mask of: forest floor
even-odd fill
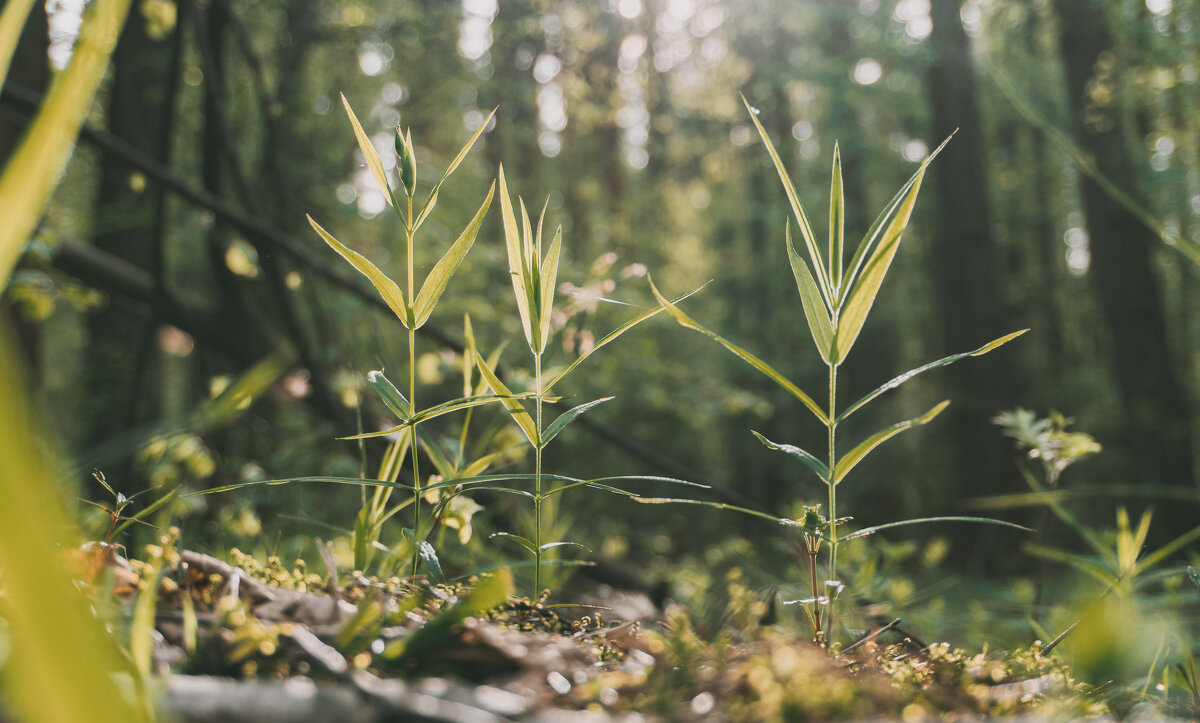
[[[811,640],[811,632],[770,624],[762,609],[732,610],[721,630],[702,636],[681,606],[656,609],[645,596],[600,588],[584,605],[554,605],[515,596],[507,568],[458,586],[395,578],[379,580],[348,572],[325,579],[300,564],[285,570],[274,557],[263,562],[233,550],[230,563],[191,550],[149,548],[148,562],[127,559],[119,546],[91,542],[77,555],[83,575],[97,582],[97,593],[114,599],[114,615],[132,627],[150,620],[137,614],[138,601],[156,580],[152,658],[162,693],[160,707],[169,719],[184,721],[420,721],[695,720],[967,719],[1015,715],[1045,719],[1108,716],[1111,712],[1041,643],[1025,650],[966,653],[943,643],[928,644],[895,623],[876,626],[834,654]]]

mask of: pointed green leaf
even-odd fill
[[[912,519],[883,524],[859,530],[841,538],[841,542],[846,542],[851,540],[868,536],[882,530],[892,528],[918,524],[922,524],[942,522],[967,522],[996,525],[1021,530],[1027,532],[1034,532],[1033,529],[1005,521],[989,518],[965,516],[940,516],[926,518]]]
[[[425,451],[426,455],[433,463],[437,473],[445,479],[450,480],[457,476],[457,470],[441,445],[422,427],[416,426],[416,430],[422,447]]]
[[[562,227],[559,225],[548,252],[542,261],[540,272],[540,296],[538,305],[540,320],[540,338],[543,351],[548,343],[553,307],[554,294],[559,265],[562,240]],[[539,219],[539,237],[541,223]]]
[[[527,286],[525,257],[521,237],[507,187],[502,163],[499,170],[499,186],[503,224],[510,272],[523,329],[528,343],[533,347],[533,321],[526,291]]]
[[[495,394],[503,398],[502,402],[531,444],[536,448],[539,444],[539,435],[535,424],[528,412],[521,403],[512,397],[512,393],[499,379],[486,361],[480,356],[476,357],[477,366],[487,383]]]
[[[587,351],[583,353],[573,362],[543,387],[543,394],[549,393],[550,389],[564,378],[585,360],[597,351],[615,340],[625,332],[665,310],[661,305],[649,311],[644,312],[624,323],[598,341]],[[676,298],[672,303],[677,303],[698,292],[702,287]]]
[[[1024,329],[996,339],[972,351],[951,355],[909,371],[894,378],[846,408],[836,419],[839,423],[847,418],[856,411],[880,395],[897,387],[922,373],[951,364],[962,359],[969,357],[981,356],[1026,333],[1029,329]]]
[[[437,583],[442,584],[447,582],[435,549],[428,541],[422,540],[418,546],[418,554],[426,569]]]
[[[750,106],[746,98],[742,96],[743,101],[776,169],[800,229],[812,262],[817,271],[817,279],[820,283],[822,294],[832,308],[834,298],[813,230],[783,163],[764,128],[759,121],[757,111]]]
[[[435,189],[431,194],[424,207],[420,212],[412,228],[414,234],[420,228],[436,206],[439,198],[439,189]]]
[[[846,357],[858,336],[899,247],[902,235],[909,221],[921,184],[925,166],[921,167],[916,180],[880,238],[879,242],[864,265],[862,273],[855,281],[839,317],[835,342],[841,358]]]
[[[833,481],[836,485],[870,452],[885,441],[906,430],[914,427],[926,424],[937,416],[951,403],[947,400],[940,403],[921,416],[894,425],[872,435],[837,462],[834,472]]]
[[[477,345],[473,332],[473,328],[468,314],[464,314],[463,318],[464,324],[464,348],[462,357],[463,381],[463,396],[473,396],[475,387],[473,380],[475,364],[474,360],[477,353]]]
[[[793,520],[778,517],[760,511],[728,504],[708,501],[682,498],[655,498],[632,496],[634,501],[644,504],[687,504],[708,507],[715,509],[733,511],[763,519],[787,526],[797,526]]]
[[[450,279],[457,270],[473,244],[483,220],[492,200],[495,189],[494,182],[485,200],[467,227],[433,268],[423,283],[413,306],[415,328],[419,328],[426,322],[444,291]]]
[[[798,459],[811,469],[824,483],[829,484],[829,474],[828,467],[812,454],[798,447],[791,445],[774,443],[756,431],[751,430],[761,443],[770,449],[783,452]]]
[[[786,390],[798,399],[824,424],[828,424],[828,418],[824,411],[805,393],[765,362],[754,355],[702,326],[689,317],[659,293],[651,280],[651,290],[662,307],[668,311],[680,325],[700,332],[711,338]]]
[[[432,195],[436,195],[437,191],[450,175],[456,170],[472,147],[491,121],[498,109],[494,108],[483,121],[479,127],[467,142],[465,143],[456,156],[451,162],[444,173],[435,186]]]
[[[839,145],[835,139],[831,185],[830,206],[829,247],[828,255],[830,268],[829,275],[831,285],[835,291],[835,298],[840,287],[843,269],[844,225],[844,199],[842,171]]]
[[[490,539],[498,537],[508,539],[518,543],[532,554],[536,556],[538,551],[537,547],[533,542],[522,536],[506,532],[497,532],[490,535]]]
[[[1037,557],[1066,564],[1092,577],[1104,585],[1113,585],[1117,580],[1117,576],[1112,572],[1092,559],[1081,555],[1032,543],[1026,543],[1021,546],[1022,550]]]
[[[801,298],[806,320],[815,344],[825,364],[836,364],[839,360],[834,344],[834,337],[827,308],[822,298],[806,262],[796,251],[791,240],[790,225],[785,225],[785,235],[788,256]]]
[[[456,399],[439,404],[416,413],[409,422],[414,424],[425,421],[457,411],[495,402],[499,401],[504,402],[522,398],[531,395],[525,394],[509,395],[507,398],[491,394]]]
[[[1130,574],[1135,577],[1200,537],[1200,527],[1196,527],[1174,539],[1162,547],[1148,554],[1137,562]]]
[[[560,431],[577,418],[591,409],[603,403],[611,400],[616,397],[610,396],[592,401],[575,407],[562,414],[547,428],[543,431],[542,440],[542,447],[546,447]]]
[[[583,486],[587,486],[611,491],[617,489],[601,484],[605,482],[619,481],[662,482],[682,486],[710,489],[708,485],[673,478],[641,475],[632,476],[616,476],[604,477],[587,480],[576,480],[543,493],[541,498],[547,498],[573,488]],[[622,494],[627,496],[635,493],[618,490]]]
[[[413,416],[411,404],[406,398],[386,377],[382,371],[375,370],[368,373],[367,377],[368,383],[379,395],[387,407],[403,421],[407,421]]]
[[[367,259],[338,241],[317,223],[309,214],[307,217],[310,224],[329,246],[337,252],[359,271],[370,280],[389,307],[406,327],[410,328],[411,311],[399,286]]]
[[[580,543],[565,541],[561,541],[557,542],[544,543],[540,548],[543,553],[548,550],[566,546],[571,546],[580,548],[589,553],[593,552],[590,548]]]
[[[389,205],[394,205],[394,199],[383,164],[369,137],[363,129],[344,94],[341,94],[343,105],[350,120],[360,149],[364,156],[368,167],[377,184],[384,195]]]
[[[837,299],[839,309],[844,304],[854,283],[857,278],[864,260],[873,248],[880,231],[924,172],[925,168],[936,158],[954,136],[953,132],[930,155],[926,157],[918,169],[892,198],[861,240],[849,265],[849,274],[844,276]]]

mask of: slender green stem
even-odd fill
[[[543,448],[541,442],[543,418],[542,413],[543,394],[542,373],[542,356],[540,352],[535,355],[535,372],[536,394],[535,400],[536,418],[537,442],[535,453],[535,494],[534,503],[535,519],[534,540],[535,552],[534,596],[535,601],[541,594],[542,540],[542,464]]]
[[[836,526],[837,522],[835,468],[836,470],[836,412],[837,362],[829,365],[828,455],[829,483],[829,580],[836,580],[837,548],[838,543]],[[826,639],[832,642],[834,613],[834,602],[832,594],[827,593],[829,598],[827,620],[829,630]]]
[[[418,426],[414,425],[411,430],[410,443],[410,453],[413,472],[413,505],[414,511],[412,573],[414,577],[418,574],[420,558],[421,524],[420,485],[418,435]],[[410,304],[415,303],[414,292],[414,237],[412,229],[413,221],[413,200],[410,194],[407,204],[407,216],[408,220],[406,232],[408,300]],[[417,409],[415,395],[416,372],[415,337],[415,329],[410,327],[408,336],[409,368],[409,402],[413,410]]]

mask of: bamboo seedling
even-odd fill
[[[838,526],[846,520],[838,518],[837,487],[868,454],[889,439],[905,431],[929,423],[949,405],[948,400],[937,403],[925,413],[879,431],[846,452],[839,454],[838,425],[881,395],[924,373],[968,357],[983,355],[1023,334],[1025,330],[1010,333],[971,351],[951,355],[899,375],[862,398],[840,409],[837,403],[839,366],[846,360],[858,338],[897,251],[910,218],[928,165],[946,144],[934,151],[886,206],[865,235],[847,264],[844,260],[844,206],[840,152],[835,142],[832,166],[828,241],[824,253],[781,159],[752,107],[745,105],[780,179],[803,242],[804,253],[798,252],[790,230],[791,220],[785,228],[785,247],[802,304],[805,319],[812,341],[828,370],[828,397],[824,406],[760,358],[698,323],[651,285],[656,297],[680,325],[705,334],[793,395],[827,429],[825,459],[793,445],[776,443],[755,431],[755,435],[767,448],[784,453],[802,462],[828,489],[828,506],[824,535],[809,535],[805,541],[818,546],[822,541],[828,549],[828,577],[825,596],[814,590],[813,602],[826,605],[826,615],[812,617],[822,622],[825,630],[817,629],[817,637],[832,642],[834,604],[841,586],[837,570],[839,543],[892,527],[928,522],[959,521],[983,522],[1014,527],[1011,523],[976,517],[936,517],[896,522],[865,529],[839,540]],[[717,503],[698,503],[745,512],[801,528],[802,521],[784,520],[764,513]]]
[[[354,435],[353,440],[409,430],[404,439],[412,469],[412,574],[416,576],[422,555],[421,484],[418,448],[419,426],[423,421],[493,400],[479,397],[460,399],[419,411],[416,405],[416,333],[428,320],[451,278],[463,261],[474,242],[494,194],[495,184],[467,226],[433,267],[418,290],[415,283],[414,247],[416,233],[436,206],[442,185],[460,164],[493,117],[494,109],[461,149],[432,188],[423,206],[414,208],[417,185],[417,164],[410,130],[396,129],[394,134],[400,190],[404,192],[404,205],[390,185],[384,164],[343,94],[342,101],[367,166],[389,206],[393,208],[404,230],[407,278],[406,291],[365,257],[340,242],[308,215],[310,224],[326,243],[369,279],[408,332],[408,394],[406,398],[380,371],[371,372],[367,379],[391,411],[401,419],[401,425],[384,432]],[[391,487],[377,487],[369,503],[364,493],[364,513],[355,528],[377,536],[379,527],[389,515],[386,507]],[[404,456],[395,443],[389,453],[392,464],[385,472],[398,471]],[[365,546],[356,541],[356,550],[364,550]]]

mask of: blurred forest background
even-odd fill
[[[50,210],[1,301],[18,330],[46,427],[72,461],[81,496],[102,495],[88,479],[96,467],[123,493],[182,482],[191,489],[292,475],[359,475],[360,448],[338,436],[383,427],[388,412],[361,385],[368,369],[405,370],[404,331],[370,287],[308,228],[306,212],[390,273],[403,268],[403,233],[364,166],[338,95],[344,92],[387,162],[394,162],[391,128],[410,125],[424,179],[439,172],[495,106],[495,121],[444,190],[416,258],[427,269],[475,211],[502,161],[512,190],[564,228],[560,367],[639,308],[653,305],[646,274],[669,295],[713,282],[683,305],[692,316],[763,357],[812,393],[823,390],[825,367],[812,348],[783,248],[787,202],[738,95],[744,94],[774,138],[814,219],[824,219],[835,139],[844,161],[848,236],[855,242],[923,157],[956,129],[958,134],[934,164],[892,273],[843,377],[845,404],[900,372],[1028,326],[1033,331],[997,352],[919,379],[849,426],[851,440],[950,397],[955,403],[933,426],[883,447],[842,492],[857,526],[979,507],[972,498],[1025,491],[1012,444],[989,419],[1016,406],[1068,414],[1105,447],[1063,482],[1089,495],[1094,520],[1111,523],[1114,489],[1140,506],[1156,504],[1155,535],[1184,531],[1196,520],[1200,336],[1200,0],[319,0],[135,0],[101,92]],[[667,474],[712,484],[712,497],[781,514],[826,495],[791,458],[766,451],[749,431],[820,450],[824,431],[785,393],[706,340],[659,317],[598,354],[558,391],[577,402],[617,393],[547,452],[547,469],[569,475]],[[519,330],[496,207],[419,343],[419,378],[458,396],[462,314],[469,313],[484,353],[514,341],[502,364],[521,387]],[[557,514],[613,557],[667,556],[708,542],[695,529],[764,531],[761,525],[720,512],[591,499],[568,501]],[[318,522],[349,528],[360,500],[356,489],[294,486],[188,500],[209,533],[314,534]],[[0,100],[0,156],[9,154],[79,29],[81,0],[37,2]],[[1001,533],[944,530],[960,561],[1021,567],[1018,557],[998,554]],[[477,528],[505,529],[487,517],[517,514],[481,493]],[[233,383],[256,396],[251,406],[213,403]],[[1019,507],[989,513],[1028,523],[1033,512]]]

